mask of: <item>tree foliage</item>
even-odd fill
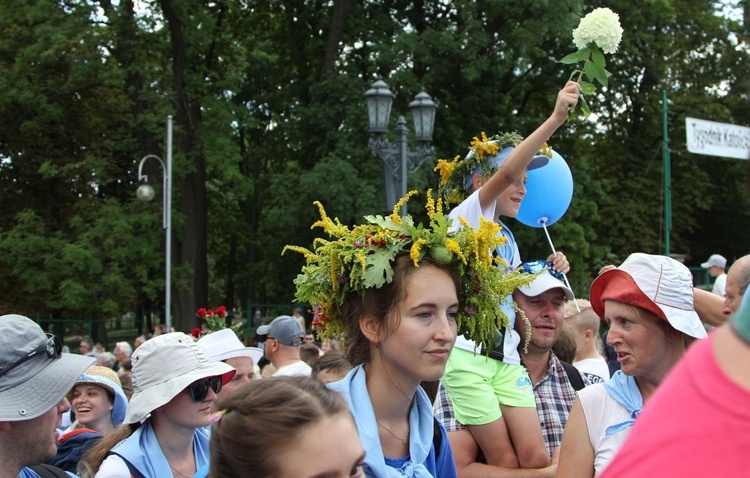
[[[384,214],[383,165],[367,151],[367,114],[362,95],[373,81],[383,78],[396,94],[391,127],[417,92],[425,90],[439,103],[433,144],[439,157],[451,157],[480,132],[516,131],[527,135],[548,116],[570,70],[555,61],[574,51],[571,32],[591,7],[578,0],[335,1],[229,0],[214,2],[174,1],[46,0],[0,5],[0,198],[0,272],[10,279],[2,309],[36,315],[109,317],[163,306],[164,248],[160,200],[147,205],[134,199],[139,159],[150,153],[165,158],[165,116],[174,116],[173,261],[173,320],[179,329],[191,329],[196,308],[221,303],[242,309],[251,303],[290,302],[300,258],[279,254],[285,244],[310,245],[317,232],[308,228],[315,219],[314,199],[343,222],[353,224],[367,214]],[[736,1],[668,0],[657,2],[610,0],[604,5],[618,12],[625,32],[619,51],[607,57],[610,83],[589,100],[592,118],[568,122],[549,141],[570,165],[575,181],[574,201],[565,216],[548,230],[556,248],[567,253],[573,267],[570,277],[578,296],[587,296],[589,283],[602,264],[623,259],[631,252],[663,253],[662,94],[667,92],[672,175],[672,252],[685,253],[693,266],[715,251],[732,258],[746,253],[743,237],[750,224],[746,162],[692,155],[684,150],[685,116],[750,125],[747,103],[750,81],[745,4]],[[545,257],[550,252],[544,232],[511,222],[524,258]],[[429,161],[408,180],[423,193],[438,183]],[[146,162],[145,171],[158,188],[162,172],[156,164]]]

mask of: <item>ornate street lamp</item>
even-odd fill
[[[437,105],[426,92],[420,92],[409,105],[413,118],[417,147],[411,151],[407,145],[407,135],[409,131],[403,116],[398,117],[396,131],[397,143],[387,141],[386,136],[392,104],[395,96],[384,81],[378,79],[365,94],[368,110],[370,138],[368,145],[372,154],[379,157],[383,162],[387,209],[392,209],[399,198],[406,195],[408,175],[414,173],[427,159],[434,158],[434,151],[431,144]],[[407,209],[405,204],[399,213],[403,216],[407,214]]]
[[[154,189],[148,182],[148,176],[142,173],[143,165],[147,160],[152,158],[158,161],[162,168],[163,172],[163,227],[166,233],[165,258],[165,321],[166,333],[171,332],[171,323],[170,318],[171,306],[171,200],[172,178],[172,116],[170,115],[167,122],[167,157],[166,166],[161,158],[155,155],[151,154],[144,156],[140,161],[138,169],[138,180],[143,182],[136,191],[137,198],[147,202],[153,200],[155,193]]]

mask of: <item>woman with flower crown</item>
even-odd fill
[[[415,225],[411,216],[399,217],[396,212],[412,193],[396,205],[391,217],[367,216],[368,223],[351,229],[328,218],[319,203],[322,220],[313,225],[323,227],[333,240],[317,239],[315,251],[290,246],[286,248],[305,254],[307,264],[296,280],[298,301],[318,304],[319,325],[326,327],[323,335],[334,336],[344,332],[347,359],[355,366],[344,379],[328,386],[347,397],[366,453],[365,472],[370,477],[454,477],[456,472],[450,447],[443,427],[433,417],[431,403],[419,382],[438,380],[442,375],[458,332],[467,333],[481,343],[490,343],[495,328],[508,321],[496,299],[528,280],[519,273],[505,274],[495,266],[490,252],[497,246],[497,224],[483,221],[477,231],[465,224],[454,234],[448,234],[449,225],[440,200],[436,204],[428,197],[429,226]],[[480,317],[475,311],[480,308],[486,312]]]

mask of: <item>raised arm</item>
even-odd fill
[[[558,92],[555,108],[549,118],[517,146],[503,162],[497,171],[486,183],[482,185],[479,194],[480,203],[484,209],[488,206],[508,187],[523,176],[528,165],[543,145],[562,124],[567,120],[568,109],[576,106],[581,87],[577,82],[569,81],[563,89]]]

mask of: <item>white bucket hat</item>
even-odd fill
[[[206,355],[210,362],[218,362],[233,358],[242,357],[248,357],[253,360],[253,364],[257,364],[260,359],[263,355],[263,350],[256,347],[245,347],[235,334],[231,329],[223,329],[204,336],[198,342],[198,346]]]
[[[64,353],[57,354],[54,345],[63,346],[57,339],[47,336],[41,327],[27,317],[15,314],[0,316],[0,421],[12,422],[29,420],[38,417],[51,410],[66,396],[84,370],[96,362],[96,358]]]
[[[131,424],[145,421],[154,410],[166,404],[195,381],[212,376],[222,376],[223,385],[230,381],[236,372],[234,368],[222,362],[210,362],[193,338],[181,332],[160,335],[148,340],[134,351],[131,357],[132,365],[132,375],[134,392],[129,403],[124,423]]]
[[[694,307],[693,278],[688,268],[674,259],[665,256],[633,253],[618,268],[610,270],[600,275],[591,285],[590,296],[592,307],[599,317],[604,317],[604,300],[614,300],[646,309],[665,320],[675,329],[693,338],[706,338],[707,334]]]

